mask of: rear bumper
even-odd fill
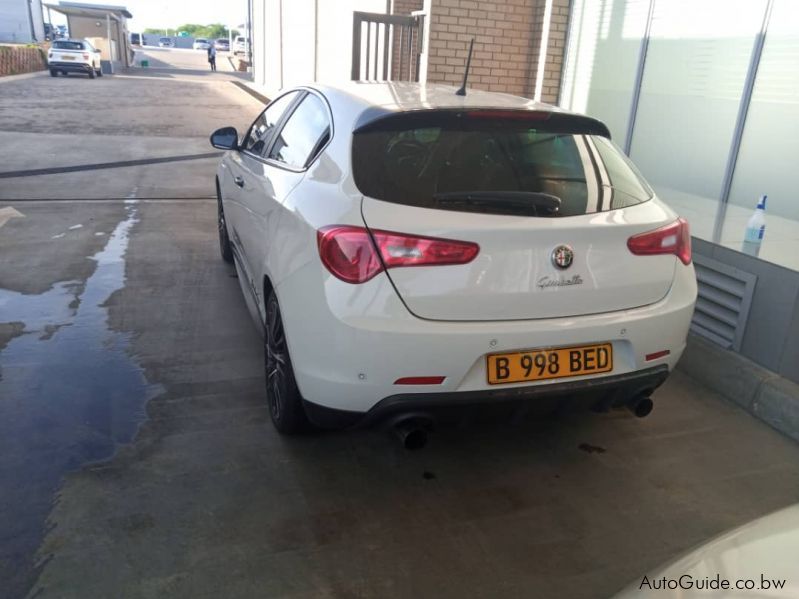
[[[551,395],[559,389],[590,388],[597,384],[613,385],[616,376],[637,374],[662,365],[671,372],[683,352],[696,296],[696,284],[693,268],[680,266],[669,294],[656,303],[635,309],[583,316],[517,321],[449,322],[421,320],[409,313],[384,275],[353,287],[334,278],[312,261],[279,283],[276,288],[298,387],[303,397],[310,403],[338,411],[366,414],[395,396],[433,399],[439,396],[468,401],[474,398]],[[579,346],[606,342],[613,346],[613,370],[606,374],[497,386],[487,383],[486,354],[530,349]],[[445,376],[439,385],[397,385],[398,378],[420,376]],[[646,358],[667,349],[669,354]]]
[[[71,62],[50,62],[47,68],[61,71],[76,72],[89,73],[92,69],[91,64]]]
[[[598,378],[544,385],[504,388],[481,391],[398,394],[384,398],[366,413],[339,410],[304,401],[305,411],[311,421],[319,427],[332,429],[373,425],[401,414],[416,413],[435,414],[441,412],[461,411],[476,407],[489,407],[511,411],[515,413],[525,409],[527,403],[547,398],[587,403],[593,407],[604,409],[626,405],[630,399],[639,395],[648,396],[664,382],[670,373],[667,365],[661,365],[640,371]]]

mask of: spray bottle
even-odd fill
[[[765,212],[767,196],[763,195],[758,202],[756,209],[747,222],[742,250],[743,252],[754,256],[758,256],[765,233]]]

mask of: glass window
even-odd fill
[[[642,38],[645,32],[650,0],[607,0],[601,3],[594,0],[574,0],[571,13],[572,23],[570,27],[569,44],[560,95],[560,105],[574,111],[590,115],[604,121],[615,140],[622,146],[626,137]]]
[[[638,170],[633,164],[613,142],[603,137],[593,136],[593,141],[607,172],[612,191],[612,196],[610,202],[610,209],[616,209],[640,203],[644,199],[652,198],[653,192]]]
[[[517,117],[472,118],[453,111],[431,112],[422,127],[416,115],[395,117],[390,122],[356,135],[353,142],[353,174],[357,187],[367,196],[386,201],[419,207],[499,214],[519,214],[529,216],[574,216],[639,203],[648,200],[652,194],[617,149],[607,140],[598,136],[592,137],[613,185],[619,184],[619,193],[614,193],[606,206],[597,200],[597,190],[602,186],[589,159],[589,148],[583,135],[549,129],[545,123],[528,121]],[[548,209],[535,195],[553,196],[561,202],[557,212]]]
[[[245,139],[242,145],[243,149],[257,155],[262,156],[266,149],[269,141],[270,134],[281,118],[287,109],[297,96],[297,92],[290,92],[271,102],[251,126]]]
[[[795,132],[799,119],[799,4],[794,0],[775,0],[748,112],[729,197],[721,240],[721,244],[741,251],[748,220],[752,216],[760,195],[767,195],[766,228],[758,253],[759,257],[799,271],[799,199],[796,182],[796,165],[799,154],[799,137]],[[758,248],[752,248],[749,253],[756,253]]]
[[[761,26],[767,0],[673,0],[655,2],[652,25],[630,155],[662,199],[690,221],[693,235],[711,240],[729,152],[755,38]]]
[[[277,138],[269,154],[269,158],[295,168],[304,168],[317,153],[330,137],[330,126],[327,109],[322,101],[315,94],[308,94],[290,116]]]
[[[57,40],[53,42],[52,47],[56,49],[71,50],[83,50],[84,46],[82,42],[68,41]]]

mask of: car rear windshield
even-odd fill
[[[555,113],[483,111],[417,111],[382,118],[355,131],[353,142],[353,175],[357,186],[364,195],[389,202],[420,207],[485,213],[556,217],[572,216],[624,207],[644,202],[652,197],[652,191],[634,167],[607,137],[604,125],[590,119]]]
[[[84,46],[82,42],[57,40],[53,42],[52,47],[56,49],[75,50],[83,50]]]

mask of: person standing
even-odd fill
[[[216,71],[216,52],[215,48],[213,44],[210,44],[208,50],[208,61],[210,65],[212,71]]]

